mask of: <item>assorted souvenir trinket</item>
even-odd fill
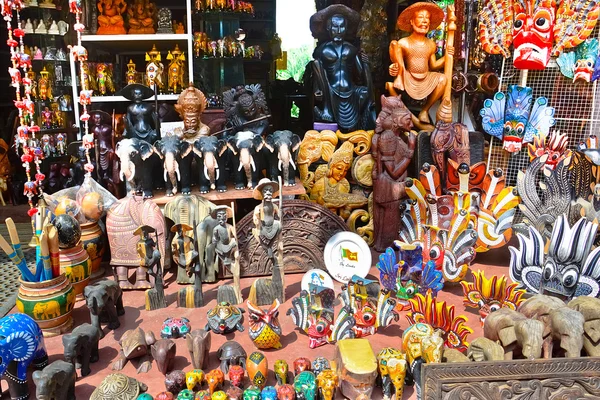
[[[207,312],[207,321],[206,330],[211,330],[217,334],[227,334],[237,330],[241,332],[245,330],[242,324],[244,310],[238,307],[225,302],[221,302],[212,309]]]
[[[249,335],[252,340],[258,349],[266,349],[273,348],[278,349],[282,347],[280,342],[281,328],[278,318],[279,313],[278,309],[280,305],[279,301],[276,298],[271,306],[268,310],[263,310],[255,306],[247,300],[247,306],[249,314]]]
[[[161,331],[161,338],[177,338],[184,337],[191,332],[191,327],[189,319],[182,317],[168,317],[163,323]]]

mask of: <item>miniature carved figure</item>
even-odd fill
[[[254,385],[252,385],[243,391],[243,400],[262,400],[261,397],[261,388]]]
[[[266,133],[269,125],[268,118],[270,115],[265,96],[259,83],[254,85],[239,86],[223,93],[223,107],[225,111],[227,119],[226,127],[231,129],[233,132],[244,131],[249,131],[253,132],[255,136],[261,136]]]
[[[278,319],[280,302],[276,299],[268,310],[262,310],[247,300],[247,305],[249,312],[249,333],[250,337],[258,349],[266,349],[273,348],[278,349],[282,347],[280,341],[281,331],[281,327]]]
[[[154,143],[154,150],[164,162],[164,179],[166,183],[166,195],[169,197],[177,193],[178,181],[181,180],[182,172],[179,167],[181,161],[191,153],[192,149],[192,145],[186,141],[182,140],[178,137],[174,135],[169,135],[159,140]],[[191,171],[187,170],[188,175]]]
[[[238,304],[242,302],[242,298],[239,279],[240,277],[239,256],[236,232],[234,227],[228,224],[227,220],[234,217],[232,208],[225,206],[217,206],[211,213],[211,218],[218,220],[218,225],[214,227],[212,234],[212,241],[211,246],[214,250],[221,263],[225,268],[229,269],[233,276],[233,287]]]
[[[189,319],[182,317],[168,317],[163,323],[161,331],[161,338],[172,338],[176,339],[182,337],[186,337],[191,331],[191,325]]]
[[[294,388],[296,392],[296,397],[299,398],[309,400],[316,400],[317,386],[316,377],[314,373],[310,371],[303,371],[295,377],[294,382]]]
[[[71,363],[77,368],[81,369],[80,373],[82,377],[91,374],[90,364],[99,361],[99,352],[98,348],[101,332],[96,326],[85,323],[75,328],[71,333],[63,335],[62,340],[64,348],[64,355],[65,361]]]
[[[207,321],[206,330],[211,330],[217,334],[225,334],[239,330],[241,333],[244,329],[243,324],[243,314],[244,310],[234,305],[224,302],[222,302],[217,304],[214,308],[210,309],[207,314]]]
[[[285,384],[283,385],[278,387],[277,392],[279,400],[292,400],[296,399],[296,395],[294,387],[290,384]]]
[[[277,381],[277,385],[279,386],[284,385],[288,383],[288,377],[289,367],[288,363],[284,360],[279,359],[281,360],[277,360],[274,364],[273,371],[275,375]]]
[[[561,72],[564,76],[573,80],[573,82],[582,81],[589,83],[595,81],[600,75],[600,65],[596,65],[599,53],[599,43],[597,38],[592,38],[585,41],[576,47],[575,51],[567,52],[563,52],[556,60]]]
[[[38,98],[41,100],[49,100],[53,99],[53,92],[52,85],[50,77],[50,72],[48,72],[45,65],[40,73],[40,77],[37,83],[37,88]]]
[[[204,379],[204,372],[200,369],[196,369],[186,372],[186,383],[187,389],[193,392],[197,390],[202,386]]]
[[[125,77],[125,81],[127,85],[129,85],[139,83],[138,80],[138,73],[136,69],[136,65],[131,58],[129,62],[127,65],[128,69],[126,72]]]
[[[208,365],[208,360],[211,344],[211,335],[209,330],[197,329],[187,335],[186,338],[187,347],[189,352],[192,363],[195,369],[206,369]]]
[[[96,78],[98,90],[100,95],[104,95],[111,94],[115,92],[115,87],[112,78],[112,71],[108,64],[102,63],[98,63],[96,66]]]
[[[336,123],[340,129],[347,132],[359,129],[374,129],[375,113],[372,95],[373,89],[369,65],[359,53],[359,49],[354,44],[360,19],[359,13],[346,6],[339,4],[335,4],[319,11],[310,18],[310,28],[313,36],[319,41],[319,45],[312,54],[314,59],[307,67],[307,74],[315,99],[319,104],[314,107],[314,120],[318,121]],[[353,79],[353,75],[360,76],[360,81]]]
[[[389,97],[381,96],[382,110],[378,116],[376,123],[375,134],[372,139],[372,153],[375,161],[372,172],[374,199],[374,227],[375,249],[381,252],[394,241],[397,237],[400,226],[400,200],[406,196],[405,184],[408,168],[415,150],[416,136],[412,131],[411,113],[404,105],[399,97]]]
[[[111,399],[118,400],[133,400],[138,399],[138,395],[148,390],[147,385],[135,379],[120,373],[112,373],[106,377],[94,391],[91,395],[90,400],[107,400]]]
[[[0,319],[0,375],[6,378],[11,377],[8,381],[9,392],[11,398],[29,398],[29,390],[27,382],[27,373],[28,367],[32,364],[38,368],[42,368],[47,365],[48,359],[44,344],[42,331],[35,321],[30,317],[24,314],[18,313],[11,314]]]
[[[422,363],[440,363],[442,356],[442,350],[444,346],[444,341],[437,330],[435,333],[433,327],[424,323],[418,323],[411,326],[403,332],[402,339],[402,343],[406,353],[406,358],[409,375],[416,387],[417,399],[421,399]]]
[[[115,196],[119,196],[119,165],[118,158],[115,152],[115,146],[114,132],[112,128],[112,118],[108,113],[98,110],[91,113],[90,129],[97,139],[98,144],[95,150],[98,154],[98,175],[100,183],[111,192]]]
[[[329,362],[326,358],[322,357],[317,357],[311,364],[311,369],[315,374],[318,377],[319,374],[323,371],[331,368]]]
[[[267,377],[268,371],[268,361],[266,357],[263,353],[259,352],[253,352],[247,357],[246,362],[246,369],[251,383],[256,386],[262,389],[266,384]]]
[[[504,360],[504,350],[500,344],[489,339],[485,337],[479,337],[472,341],[469,346],[467,353],[468,360],[475,361],[500,361]]]
[[[171,228],[171,232],[176,233],[171,243],[171,251],[173,255],[173,258],[178,269],[177,274],[177,283],[182,284],[195,283],[195,278],[192,274],[195,272],[196,260],[198,256],[198,252],[195,249],[195,245],[193,239],[186,233],[194,230],[191,226],[186,224],[176,224]]]
[[[145,60],[148,62],[146,66],[145,75],[145,81],[148,87],[153,91],[159,92],[164,87],[163,78],[164,66],[161,61],[161,56],[160,51],[156,50],[156,45],[153,45],[153,47],[150,51],[146,53]],[[145,0],[138,0],[143,1]]]
[[[398,17],[397,25],[400,30],[411,33],[409,36],[398,41],[393,40],[390,44],[390,56],[392,63],[389,69],[389,74],[395,78],[393,84],[387,86],[389,91],[395,94],[395,89],[405,92],[412,98],[416,100],[428,99],[419,114],[416,123],[430,124],[429,110],[444,94],[447,83],[447,78],[443,73],[433,72],[444,67],[447,57],[454,55],[454,49],[451,45],[446,47],[446,54],[441,59],[436,59],[437,44],[426,36],[429,31],[438,27],[444,19],[444,12],[440,7],[432,3],[418,2],[406,8]]]
[[[300,374],[301,372],[306,371],[311,371],[312,363],[311,365],[310,359],[309,359],[305,357],[298,357],[293,361],[293,365],[294,375],[296,376]]]
[[[335,397],[336,391],[339,384],[339,379],[337,375],[332,369],[327,369],[319,373],[315,372],[316,380],[319,396],[322,400],[333,400]]]
[[[129,7],[128,12],[129,18],[128,22],[130,27],[128,31],[129,34],[153,34],[156,32],[154,27],[156,18],[156,5],[149,0],[135,0],[133,4]]]
[[[218,348],[217,355],[220,360],[220,368],[224,373],[228,373],[230,366],[235,365],[239,365],[245,369],[246,365],[247,354],[243,347],[237,342],[233,341],[228,341]]]
[[[138,253],[143,259],[142,261],[149,274],[153,279],[154,283],[154,287],[146,291],[145,295],[146,301],[146,310],[149,311],[167,307],[164,291],[163,274],[161,262],[161,254],[158,248],[158,237],[154,228],[146,225],[142,225],[133,233],[142,236],[144,243],[144,250],[138,245]],[[151,235],[154,232],[156,236],[156,240],[152,240]],[[141,283],[137,279],[136,284]]]
[[[101,339],[104,335],[100,323],[101,320],[108,320],[108,327],[113,330],[118,328],[120,324],[118,316],[124,315],[125,311],[123,306],[122,293],[121,287],[116,282],[109,280],[104,280],[91,284],[85,287],[84,292],[84,296],[86,300],[87,307],[89,308],[92,325],[99,330]]]
[[[152,145],[160,137],[156,127],[156,114],[151,103],[145,103],[142,101],[149,98],[154,95],[153,90],[146,86],[138,84],[133,84],[125,87],[118,93],[134,103],[128,106],[126,115],[124,120],[125,124],[125,128],[124,137],[129,138],[135,138],[146,141]]]
[[[396,399],[402,399],[404,380],[406,373],[407,364],[406,363],[406,355],[397,349],[388,347],[381,350],[377,356],[379,372],[381,377],[384,399],[388,400],[392,398],[392,389],[394,389]]]
[[[156,261],[153,254],[156,243],[149,234],[154,233],[152,226],[145,225],[140,225],[133,233],[134,236],[139,236],[139,239],[137,243],[136,248],[139,259],[139,265],[136,271],[136,278],[134,286],[130,284],[127,288],[127,282],[122,282],[122,277],[118,277],[120,286],[124,289],[150,289],[153,287],[148,278],[148,272],[149,266],[148,261]]]
[[[540,321],[528,318],[516,311],[508,308],[503,308],[487,316],[484,326],[484,334],[486,338],[495,341],[499,340],[504,349],[504,360],[512,360],[515,354],[515,350],[520,349],[523,356],[528,359],[540,358],[542,351],[544,324]]]
[[[161,34],[165,34],[165,33],[169,34],[173,33],[172,23],[171,22],[172,18],[172,14],[170,8],[163,7],[158,10],[157,15],[157,32],[155,33]]]
[[[278,176],[282,175],[283,186],[294,186],[296,183],[295,178],[297,167],[296,169],[295,160],[301,141],[299,136],[288,130],[277,131],[269,135],[265,138],[265,147],[269,149],[272,154],[269,157],[269,172],[271,180],[277,180]]]
[[[243,381],[245,374],[245,370],[239,365],[231,365],[229,368],[228,375],[231,385],[241,388],[243,387]]]
[[[176,353],[176,343],[169,339],[158,339],[155,343],[151,345],[151,352],[152,358],[156,361],[158,369],[165,376],[169,371],[173,369],[173,366]]]
[[[208,385],[211,396],[219,389],[221,388],[224,382],[224,373],[219,369],[214,369],[206,374],[205,378]]]
[[[186,377],[184,371],[178,370],[174,370],[167,374],[165,378],[165,387],[167,391],[171,395],[171,399],[175,398],[173,394],[177,394],[186,388]]]
[[[240,191],[246,187],[249,189],[256,187],[262,171],[259,155],[261,150],[264,146],[264,142],[262,137],[250,131],[240,131],[229,138],[227,145],[234,155],[239,157],[233,157],[233,169],[235,188]]]
[[[119,344],[121,348],[117,359],[112,365],[113,370],[122,370],[128,361],[134,359],[141,358],[137,372],[140,373],[147,373],[152,367],[151,359],[149,358],[150,352],[150,348],[156,341],[153,332],[150,331],[146,333],[140,328],[136,328],[125,332],[119,341]]]
[[[126,33],[124,25],[124,21],[122,16],[125,12],[127,8],[127,3],[123,0],[100,0],[97,6],[100,13],[97,18],[98,18],[98,26],[97,35],[110,34],[124,34]]]
[[[176,43],[175,49],[169,52],[166,58],[171,61],[168,67],[168,89],[174,93],[179,93],[183,88],[185,84],[184,82],[185,66],[185,57],[184,53],[180,50],[178,45]]]
[[[36,386],[36,398],[41,400],[45,398],[59,400],[75,400],[75,382],[77,378],[75,368],[71,363],[60,360],[57,360],[40,371],[33,371],[32,378]]]

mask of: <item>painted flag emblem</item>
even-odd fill
[[[351,261],[358,261],[358,252],[353,252],[347,249],[343,248],[341,248],[342,258],[345,258]]]

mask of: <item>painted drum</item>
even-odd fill
[[[71,283],[64,273],[53,279],[41,282],[25,282],[19,278],[20,285],[16,301],[16,306],[19,312],[23,313],[33,318],[40,327],[45,337],[50,337],[65,333],[71,329],[72,323],[71,313],[75,302],[75,293]]]

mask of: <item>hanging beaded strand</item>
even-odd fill
[[[81,0],[69,0],[69,6],[70,12],[74,14],[76,21],[73,29],[77,32],[77,45],[71,47],[71,54],[74,60],[79,62],[79,77],[81,88],[79,102],[84,108],[79,120],[83,123],[83,135],[82,140],[86,156],[86,163],[84,167],[87,176],[91,175],[94,169],[90,156],[90,151],[94,146],[94,134],[89,132],[89,127],[88,123],[90,116],[86,107],[91,104],[91,98],[93,91],[88,89],[87,85],[88,83],[85,78],[84,64],[87,60],[88,56],[87,50],[82,45],[81,35],[85,28],[80,18],[82,13]]]
[[[25,169],[27,180],[24,185],[24,194],[28,199],[30,209],[27,214],[31,217],[38,211],[34,208],[33,199],[41,190],[41,184],[45,177],[40,170],[40,156],[43,152],[31,145],[36,143],[35,134],[41,129],[34,122],[35,103],[31,100],[32,82],[26,73],[32,68],[30,56],[25,53],[23,38],[25,34],[21,24],[20,11],[23,7],[23,2],[19,0],[1,0],[1,11],[3,18],[7,22],[8,38],[7,42],[10,51],[12,66],[8,69],[11,80],[11,86],[15,88],[15,105],[18,110],[19,124],[15,141],[15,146],[17,153],[22,149],[21,160]],[[35,180],[31,179],[31,162],[36,164]],[[13,12],[16,14],[17,26],[14,30],[12,26]],[[35,235],[35,227],[32,219],[32,228]],[[20,93],[23,87],[24,96]]]

